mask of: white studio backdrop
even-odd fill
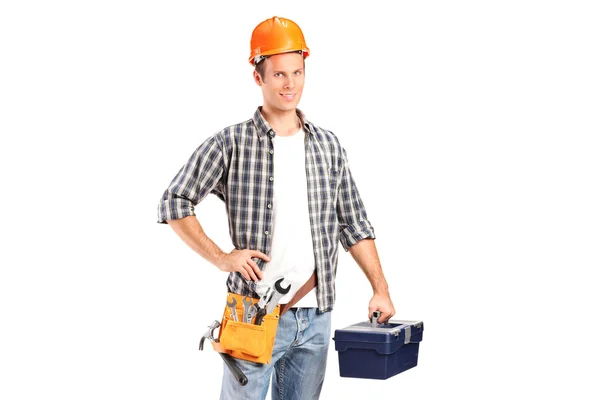
[[[0,8],[0,117],[3,214],[0,289],[0,399],[217,399],[222,375],[221,359],[213,350],[197,351],[199,338],[224,307],[226,275],[196,255],[168,227],[156,224],[156,205],[170,181],[200,142],[224,127],[250,118],[262,99],[247,61],[251,31],[260,21],[279,14],[300,24],[312,53],[307,60],[306,87],[300,106],[310,120],[334,132],[347,150],[351,169],[376,233],[376,243],[396,309],[396,318],[424,320],[425,331],[417,367],[385,381],[341,378],[333,340],[322,399],[397,397],[428,399],[598,399],[600,391],[593,382],[598,373],[597,277],[600,216],[598,114],[600,103],[599,13],[595,2],[566,1],[344,2],[167,2],[122,0],[97,2],[3,2]],[[340,246],[336,301],[331,332],[366,319],[370,287],[357,264]],[[223,250],[231,250],[224,204],[211,195],[195,209],[206,232]]]

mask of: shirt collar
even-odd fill
[[[274,131],[266,120],[261,113],[262,106],[259,106],[255,112],[253,118],[252,118],[257,129],[258,136],[262,141],[262,137],[266,135],[273,137],[276,135]],[[306,119],[304,113],[300,109],[296,108],[296,113],[298,116],[305,131],[312,135],[312,128]]]

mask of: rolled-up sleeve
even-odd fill
[[[369,220],[368,220],[366,211],[351,173],[348,162],[346,150],[342,147],[343,159],[340,175],[341,180],[338,188],[338,192],[336,209],[340,231],[340,241],[345,251],[348,251],[351,246],[363,239],[368,238],[375,239],[375,232]]]
[[[222,146],[222,142],[216,133],[202,143],[194,152],[187,162],[179,171],[163,194],[158,206],[158,223],[165,224],[167,220],[180,219],[194,214],[194,207],[211,192],[223,199],[223,189],[220,184],[224,169]]]

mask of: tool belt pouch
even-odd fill
[[[235,307],[238,322],[232,318],[232,310],[226,304],[219,332],[219,343],[213,343],[214,349],[219,352],[230,354],[232,357],[263,364],[270,363],[279,320],[280,305],[276,306],[273,312],[264,316],[261,325],[254,325],[254,320],[249,323],[244,323],[244,307],[243,302],[244,296],[229,292],[228,295],[228,302],[233,298],[237,301]],[[253,304],[257,303],[260,300],[248,297],[247,299],[251,299]]]

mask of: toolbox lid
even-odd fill
[[[420,342],[422,338],[423,326],[423,321],[391,320],[386,323],[373,326],[371,322],[362,322],[354,324],[342,329],[335,330],[334,341],[346,341],[368,343],[401,343]]]

